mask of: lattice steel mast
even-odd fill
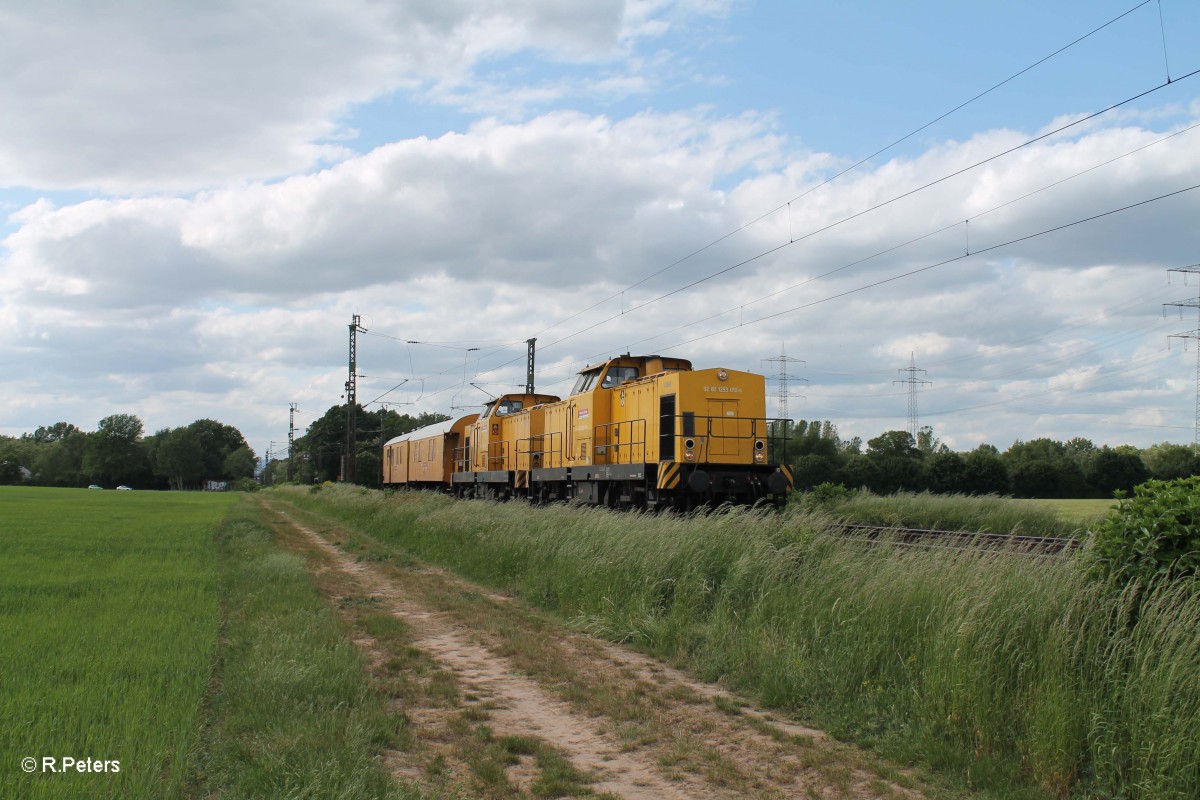
[[[341,482],[354,483],[356,478],[356,337],[358,332],[367,332],[360,324],[360,315],[354,314],[349,329],[349,346],[348,379],[345,385],[347,406],[347,426],[342,464]]]
[[[915,368],[915,354],[910,353],[910,367],[898,369],[898,373],[908,373],[908,378],[894,380],[894,382],[908,385],[908,431],[913,438],[913,442],[916,443],[918,432],[918,412],[917,395],[920,387],[926,385],[932,385],[933,382],[916,377],[918,373],[925,374],[927,370]]]
[[[1165,303],[1164,307],[1174,307],[1179,308],[1181,318],[1184,308],[1197,308],[1197,329],[1192,331],[1170,335],[1169,338],[1180,338],[1186,340],[1191,339],[1197,340],[1196,392],[1194,422],[1193,449],[1200,454],[1200,293],[1197,298],[1171,303]],[[1187,275],[1200,275],[1200,265],[1193,265],[1190,267],[1170,269],[1169,273],[1184,273],[1186,286]]]
[[[803,364],[807,363],[802,360],[786,356],[785,343],[781,343],[781,356],[763,359],[764,363],[778,363],[778,377],[771,379],[778,381],[778,393],[777,397],[778,409],[778,418],[790,421],[790,414],[788,406],[788,400],[790,396],[788,390],[788,382],[794,380],[805,381],[805,379],[788,374],[788,364],[797,363]]]

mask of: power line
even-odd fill
[[[627,315],[731,272],[790,246],[801,242],[938,185],[1043,140],[1056,135],[1151,94],[1166,87],[1169,83],[1163,83],[1104,108],[1027,140],[1020,144],[1002,151],[862,210],[770,248],[627,309],[622,309],[621,313],[612,315],[546,344],[543,348],[552,347]],[[1174,83],[1193,77],[1200,73],[1198,69],[1176,79]],[[496,365],[495,370],[516,362],[516,358]],[[598,307],[598,302],[587,309]]]
[[[878,150],[805,191],[788,201],[762,214],[621,290],[539,331],[535,335],[540,335],[605,303],[685,262],[753,225],[786,208],[790,208],[790,204],[808,195],[843,176],[994,91],[1087,39],[1148,4],[1151,0],[1144,0],[1131,8],[1022,69]]]

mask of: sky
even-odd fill
[[[239,428],[259,454],[284,452],[292,403],[298,432],[344,398],[351,321],[359,314],[357,396],[367,407],[458,415],[525,383],[525,339],[537,337],[537,390],[566,395],[578,369],[623,352],[663,354],[768,375],[769,413],[778,414],[783,386],[789,418],[831,420],[846,438],[908,427],[911,377],[918,378],[917,421],[957,451],[1042,437],[1086,437],[1101,445],[1192,442],[1197,418],[1197,338],[1199,292],[1200,258],[1200,6],[1192,0],[1055,2],[744,2],[740,0],[409,0],[306,0],[154,4],[0,1],[0,432],[12,436],[63,420],[89,430],[110,413],[138,414],[149,433],[208,417]]]

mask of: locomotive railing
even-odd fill
[[[554,454],[562,458],[562,432],[551,432],[518,440],[517,445],[518,462],[523,455],[528,457],[528,466],[519,468],[530,468],[537,469],[546,466],[547,461],[546,456]]]
[[[740,455],[746,443],[763,442],[764,458],[762,463],[773,465],[787,463],[791,420],[780,419],[710,416],[701,416],[686,412],[664,416],[660,420],[660,430],[675,430],[671,436],[671,454],[659,453],[662,460],[670,460],[679,449],[677,445],[682,441],[685,454],[689,449],[693,454],[693,461],[699,463],[712,459]],[[688,441],[692,442],[692,448],[685,447]]]
[[[488,445],[488,451],[486,457],[486,464],[487,470],[494,471],[506,469],[506,464],[508,464],[508,456],[509,450],[507,441],[501,440],[502,441],[493,442]]]
[[[685,449],[691,449],[696,463],[716,458],[727,458],[744,453],[753,454],[755,440],[764,442],[764,464],[773,465],[787,463],[791,420],[741,417],[702,416],[684,412],[660,417],[660,431],[675,431],[661,436],[660,443],[660,460],[672,460]],[[623,464],[640,463],[646,458],[647,438],[647,422],[644,418],[594,426],[594,464]],[[516,469],[536,469],[548,466],[566,466],[563,432],[551,432],[516,440]],[[690,439],[693,443],[693,448],[678,448],[678,444]]]
[[[645,462],[646,419],[634,419],[595,426],[594,432],[595,464],[632,464]]]

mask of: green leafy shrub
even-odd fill
[[[802,503],[805,510],[828,509],[844,504],[858,492],[838,483],[824,482],[814,487],[803,496]]]
[[[1128,581],[1162,576],[1173,577],[1195,574],[1200,566],[1200,475],[1171,481],[1150,480],[1136,487],[1132,498],[1118,496],[1119,503],[1095,532],[1094,543],[1097,570],[1103,575]]]

